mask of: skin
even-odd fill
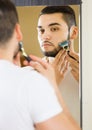
[[[69,36],[70,40],[69,38],[70,44],[70,49],[69,47],[70,52],[70,55],[76,59],[77,56],[78,58],[78,54],[76,52],[75,53],[73,48],[74,38],[75,40],[78,34],[78,28],[76,26],[72,26],[69,32],[68,27],[66,23],[63,18],[63,14],[61,13],[55,13],[53,14],[45,14],[40,16],[38,22],[38,28],[37,26],[38,32],[38,38],[41,49],[44,55],[47,54],[49,54],[46,56],[55,56],[55,59],[53,63],[52,61],[52,66],[54,66],[54,71],[55,69],[56,76],[58,80],[57,79],[57,84],[59,85],[64,77],[66,72],[68,69],[68,63],[72,69],[71,68],[71,72],[75,79],[79,82],[79,57],[78,59],[77,57],[78,61],[77,63],[75,59],[74,61],[69,55],[66,56],[66,54],[64,55],[62,55],[62,51],[61,49],[58,45],[59,43],[64,41],[68,39]],[[62,64],[62,61],[63,57],[64,57],[68,57],[63,60],[64,61]],[[64,75],[62,76],[61,77],[61,72]],[[57,53],[60,51],[61,50],[61,53]],[[61,63],[61,68],[60,66]],[[67,59],[67,63],[66,61]],[[62,58],[59,58],[60,57]],[[75,67],[76,66],[78,67]]]
[[[77,80],[77,82],[79,82],[79,71],[78,70],[79,70],[79,57],[77,53],[71,51],[67,57],[67,59],[69,61],[70,64],[70,67],[71,67],[71,72],[75,79]],[[73,56],[75,59],[71,58],[70,56]],[[69,56],[69,55],[71,55]]]
[[[61,19],[62,15],[59,13],[55,13],[57,14],[52,14],[46,15],[48,14],[42,15],[40,16],[38,22],[38,38],[40,45],[41,48],[43,52],[50,52],[54,50],[58,50],[57,51],[60,49],[58,46],[59,43],[65,41],[68,37],[68,27],[66,23],[65,23],[63,19]]]

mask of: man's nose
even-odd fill
[[[45,40],[47,40],[51,39],[51,33],[47,31],[45,31],[43,35],[42,34],[42,38]]]

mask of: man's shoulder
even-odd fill
[[[46,83],[47,85],[49,81],[48,82],[47,78],[38,72],[33,68],[29,66],[25,66],[27,67],[22,67],[21,69],[23,74],[24,72],[25,76],[26,79],[27,77],[27,81],[29,78],[29,82],[30,80],[33,84],[39,83],[37,84],[41,85]],[[35,83],[33,83],[33,82],[34,82]]]

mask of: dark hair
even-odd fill
[[[75,14],[74,10],[69,6],[48,6],[44,8],[41,10],[39,17],[40,16],[46,14],[60,13],[64,14],[63,15],[63,18],[67,24],[69,28],[73,25],[76,25],[76,21]]]
[[[14,30],[14,28],[17,22],[18,23],[19,22],[18,17],[18,16],[15,5],[9,0],[0,0],[0,46],[2,43],[2,45],[6,42],[12,37]]]

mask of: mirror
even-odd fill
[[[24,47],[28,55],[29,54],[31,54],[29,53],[36,55],[40,57],[43,57],[43,55],[40,48],[37,36],[38,35],[37,32],[37,28],[38,18],[40,11],[46,6],[26,6],[22,7],[17,7],[18,12],[19,16],[20,26],[21,24],[21,29],[23,33],[23,39]],[[60,90],[65,101],[71,113],[77,122],[80,124],[80,87],[79,89],[80,83],[79,84],[74,82],[73,83],[72,81],[70,86],[65,86],[63,82],[62,86],[60,86]],[[80,56],[80,6],[78,5],[70,5],[74,10],[76,15],[76,19],[78,28],[79,28],[79,32],[78,36],[75,41],[74,44],[74,49]],[[69,82],[69,78],[67,75],[66,79],[67,78],[66,82]]]

